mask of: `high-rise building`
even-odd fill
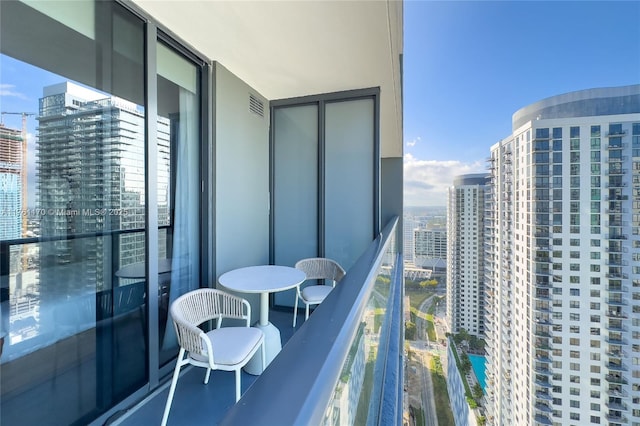
[[[405,214],[403,220],[403,232],[404,236],[403,240],[404,246],[404,262],[408,264],[413,265],[415,260],[414,249],[414,234],[415,230],[423,226],[419,220],[412,216]]]
[[[26,172],[22,170],[22,150],[23,136],[20,130],[13,129],[0,124],[0,240],[6,239],[21,238],[22,214],[23,205],[21,184],[22,174]]]
[[[447,230],[447,321],[450,332],[457,333],[462,329],[478,337],[483,337],[484,331],[484,231],[484,190],[487,174],[469,174],[454,177],[453,185],[448,191]]]
[[[143,261],[145,254],[144,228],[145,224],[144,193],[144,114],[140,107],[131,102],[76,85],[69,82],[44,87],[40,105],[37,150],[39,210],[40,232],[45,238],[75,234],[88,236],[58,241],[55,245],[45,245],[39,250],[42,266],[57,267],[61,274],[67,273],[77,277],[66,282],[81,282],[90,289],[110,288],[110,275],[104,272],[105,264],[111,265],[114,256],[120,265]],[[159,222],[163,226],[167,221],[167,197],[169,160],[168,119],[158,118],[159,170],[165,172],[158,174]],[[57,286],[41,282],[41,287],[62,294],[65,285],[56,276]],[[97,233],[115,230],[139,231],[100,238]],[[79,256],[85,265],[79,269],[77,264]],[[76,279],[80,272],[83,278]]]
[[[432,270],[435,272],[443,272],[446,267],[447,245],[447,231],[443,228],[420,228],[414,230],[414,264],[418,267]]]
[[[548,98],[521,109],[513,115],[513,134],[491,147],[490,159],[491,182],[486,200],[486,254],[487,317],[485,324],[487,343],[488,423],[494,425],[640,424],[640,258],[640,85],[578,91]]]

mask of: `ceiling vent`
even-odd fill
[[[253,95],[251,93],[249,96],[249,111],[261,117],[264,117],[264,103]]]

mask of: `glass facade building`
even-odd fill
[[[21,131],[0,124],[0,239],[4,239],[19,238],[22,233],[22,218],[20,214],[23,205],[22,194],[22,150],[23,136]]]

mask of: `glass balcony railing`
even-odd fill
[[[398,219],[394,218],[370,245],[343,279],[287,343],[269,366],[245,393],[240,402],[231,408],[222,421],[221,425],[280,424],[338,424],[342,425],[363,424],[402,424],[403,398],[403,276],[401,255],[396,250],[396,236]]]

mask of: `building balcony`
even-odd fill
[[[539,387],[547,390],[553,388],[553,386],[549,381],[548,379],[544,380],[540,379],[542,378],[537,378],[534,380],[534,384]]]
[[[628,318],[628,314],[627,314],[624,312],[617,310],[609,310],[608,312],[607,310],[606,316],[614,318]]]
[[[605,406],[613,410],[626,411],[628,408],[627,404],[626,404],[622,402],[614,402],[610,401],[605,403]]]
[[[540,400],[547,401],[552,401],[553,399],[553,397],[547,392],[549,391],[536,391],[535,393],[535,397]]]
[[[627,398],[630,394],[620,386],[616,386],[610,385],[610,386],[606,393],[610,397],[623,398]]]
[[[534,296],[535,299],[544,300],[551,300],[551,297],[549,293],[547,292],[536,292],[536,294]]]
[[[623,326],[620,320],[610,320],[610,323],[606,325],[606,329],[610,331],[622,332],[627,331],[627,327]],[[611,321],[617,321],[613,323]]]
[[[622,376],[618,374],[609,374],[605,375],[605,381],[606,379],[609,383],[622,384],[628,384],[628,380]]]
[[[612,411],[608,412],[610,413],[605,414],[605,417],[608,421],[618,423],[625,423],[625,425],[628,421],[627,417],[618,412]]]
[[[551,426],[554,424],[553,423],[549,417],[550,416],[539,414],[534,415],[534,420],[537,425]]]
[[[610,362],[606,364],[606,368],[607,368],[612,371],[628,371],[628,369],[626,365],[622,363],[614,363]]]
[[[537,352],[535,356],[535,361],[545,363],[551,363],[552,361],[548,353],[549,352]]]
[[[534,371],[538,374],[544,375],[548,375],[548,376],[553,374],[553,372],[548,368],[540,366],[536,366],[535,368],[534,366]]]
[[[551,413],[552,411],[551,407],[546,403],[536,403],[534,406],[535,409],[544,413]]]
[[[605,286],[605,291],[606,291],[610,293],[625,293],[629,290],[627,286],[623,286],[618,284],[614,285],[608,284],[610,285]]]
[[[379,250],[372,246],[347,273],[344,279],[315,310],[309,319],[295,329],[291,327],[291,311],[271,310],[270,319],[281,331],[284,346],[260,376],[251,376],[242,372],[242,385],[244,393],[240,401],[234,404],[233,395],[234,384],[233,373],[213,371],[209,385],[202,385],[204,370],[200,368],[188,368],[178,383],[169,419],[169,425],[180,419],[188,419],[188,424],[211,424],[232,425],[247,424],[322,424],[337,414],[335,403],[346,389],[360,393],[356,400],[367,401],[369,420],[377,422],[387,415],[397,416],[398,402],[402,400],[403,385],[402,360],[398,355],[403,351],[402,268],[392,268],[390,288],[387,284],[388,296],[383,296],[379,290],[376,277],[382,273],[382,258],[388,258],[390,245],[383,243]],[[167,397],[168,388],[166,383],[160,390],[132,408],[119,420],[120,425],[159,424]],[[382,328],[377,331],[373,328],[373,311],[368,307],[383,303],[385,310]],[[386,373],[379,374],[360,363],[371,362],[370,356],[385,364]],[[364,382],[373,383],[373,389],[362,386]],[[376,288],[371,292],[362,292],[363,287]],[[310,406],[314,407],[313,413],[307,410]],[[385,411],[383,405],[395,412]],[[349,416],[344,410],[341,416]],[[370,404],[378,407],[373,411]],[[309,379],[300,381],[301,376]]]

